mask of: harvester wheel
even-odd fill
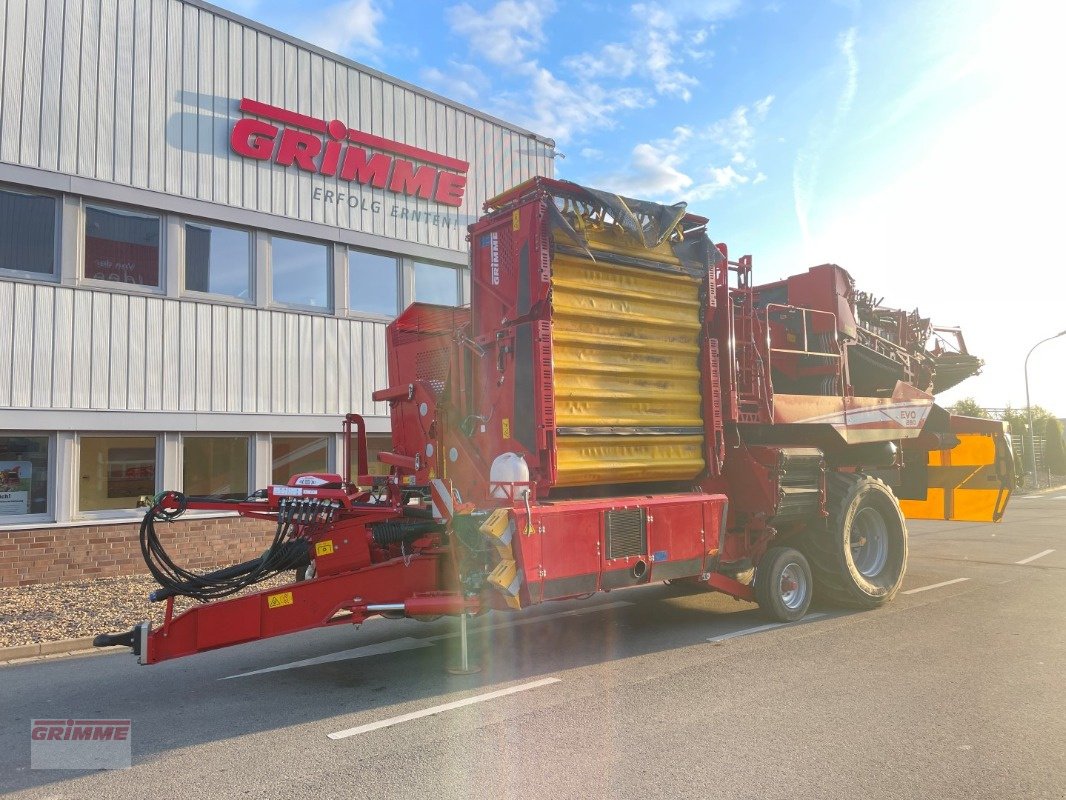
[[[807,560],[799,550],[788,547],[776,547],[768,550],[760,561],[756,571],[754,585],[756,600],[763,614],[776,621],[791,622],[802,618],[807,612],[813,593],[813,582],[811,570]]]
[[[835,605],[862,608],[874,608],[887,602],[899,591],[906,568],[908,548],[906,523],[895,495],[882,481],[857,473],[830,472],[827,477],[829,516],[824,526],[812,524],[795,542],[808,558],[813,572],[816,599]]]

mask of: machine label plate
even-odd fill
[[[315,554],[319,557],[329,555],[334,552],[334,548],[332,540],[324,540],[315,544]]]

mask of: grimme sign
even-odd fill
[[[244,157],[273,162],[281,166],[293,166],[313,174],[340,179],[404,195],[426,199],[453,207],[461,206],[467,181],[468,162],[350,128],[340,120],[325,121],[243,97],[239,109],[249,115],[234,123],[229,142],[233,151]]]

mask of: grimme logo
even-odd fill
[[[340,120],[326,121],[245,98],[239,103],[240,111],[263,119],[245,117],[235,122],[229,142],[233,151],[244,157],[273,162],[282,166],[294,166],[304,171],[329,177],[337,176],[343,180],[458,207],[462,204],[469,166],[467,162],[350,128]],[[368,148],[385,152],[369,152]]]
[[[32,719],[31,724],[31,769],[110,769],[125,768],[131,766],[131,719]]]

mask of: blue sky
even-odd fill
[[[1059,40],[1066,14],[1058,3],[934,0],[919,2],[688,0],[632,2],[521,0],[442,2],[343,0],[307,9],[283,0],[215,0],[219,5],[557,140],[557,176],[643,198],[689,202],[691,210],[711,218],[711,237],[754,257],[756,282],[769,281],[823,262],[840,263],[865,290],[947,325],[962,325],[971,351],[988,361],[985,373],[940,398],[946,403],[970,394],[985,406],[1024,405],[1023,359],[1033,343],[1066,328],[1066,257],[1059,244],[1066,221],[1066,130],[1061,77],[1066,74],[1066,46]],[[1032,400],[1066,417],[1066,341],[1065,337],[1042,346],[1029,362]]]

